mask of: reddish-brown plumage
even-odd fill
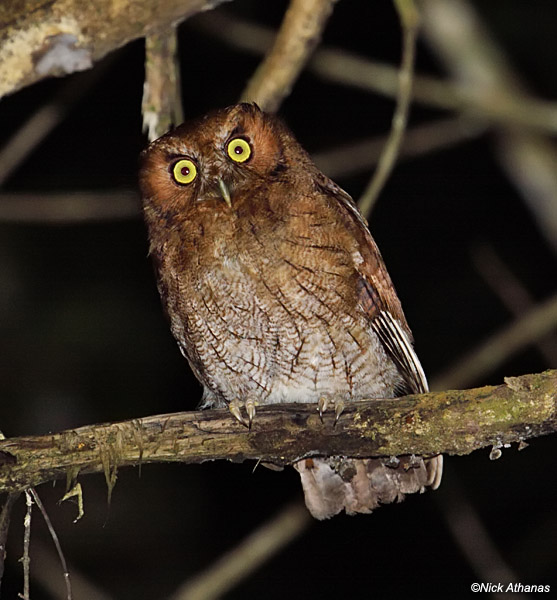
[[[319,171],[282,122],[249,104],[239,104],[181,126],[153,143],[142,155],[140,181],[151,252],[157,267],[159,290],[170,320],[171,329],[204,389],[203,406],[228,406],[238,416],[245,405],[251,421],[257,403],[349,401],[370,397],[393,397],[408,391],[425,391],[427,383],[411,345],[411,334],[384,263],[364,221],[350,197]],[[337,458],[298,463],[308,506],[316,518],[328,518],[344,508],[349,512],[368,512],[380,502],[390,501],[439,481],[441,460],[434,459],[427,466],[420,460],[408,470],[384,465],[382,461]],[[197,172],[190,182],[180,184],[181,174]]]

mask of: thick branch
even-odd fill
[[[338,454],[357,457],[392,456],[409,454],[430,455],[443,453],[463,455],[486,446],[499,446],[551,433],[557,430],[557,370],[508,379],[500,386],[414,395],[396,399],[348,403],[337,425],[333,426],[334,414],[326,414],[321,424],[314,404],[285,404],[260,407],[251,432],[239,423],[225,409],[154,416],[119,423],[88,426],[51,435],[0,440],[0,492],[13,492],[55,479],[66,478],[71,482],[81,473],[104,472],[108,482],[114,482],[117,467],[145,463],[168,462],[200,463],[206,460],[225,459],[238,462],[250,459],[285,465],[307,456]]]
[[[177,23],[192,15],[217,5],[225,0],[159,0],[155,2],[148,0],[96,0],[90,3],[79,0],[3,0],[0,4],[0,96],[10,93],[50,75],[62,75],[89,68],[108,53],[130,41]]]

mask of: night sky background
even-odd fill
[[[60,225],[0,222],[0,428],[7,437],[45,433],[84,425],[194,409],[202,392],[174,342],[162,312],[147,251],[146,230],[138,214],[110,221]],[[438,492],[408,497],[403,504],[385,506],[369,516],[341,517],[311,525],[307,531],[225,596],[229,598],[469,598],[471,583],[482,580],[452,535],[448,522],[462,522],[471,506],[500,555],[522,583],[551,585],[551,597],[557,593],[557,491],[554,461],[556,437],[533,439],[526,450],[506,449],[499,461],[489,461],[489,450],[446,459],[446,477]],[[555,293],[557,261],[518,191],[502,171],[493,151],[498,138],[491,132],[442,150],[399,162],[370,219],[370,226],[398,291],[426,373],[433,378],[514,318],[479,273],[472,258],[487,247],[501,258],[538,303]],[[82,476],[86,515],[75,525],[76,507],[70,501],[58,506],[65,484],[43,485],[38,490],[58,533],[68,562],[113,598],[137,600],[166,597],[302,493],[295,470],[275,472],[249,464],[219,462],[200,465],[148,465],[120,470],[110,508],[103,474]],[[90,72],[40,82],[2,100],[0,104],[0,140],[6,142],[38,108],[55,99],[66,116],[5,182],[1,193],[99,192],[137,191],[137,157],[147,141],[142,133],[143,43],[140,39],[111,54]],[[393,100],[328,82],[304,72],[279,112],[308,152],[327,150],[362,138],[387,134],[393,114]],[[487,26],[533,95],[548,99],[557,97],[555,49],[557,6],[552,0],[475,2]],[[234,49],[203,32],[194,17],[179,28],[184,112],[192,117],[235,102],[261,58]],[[343,0],[336,5],[322,43],[395,65],[400,62],[400,32],[396,12],[389,1]],[[15,598],[22,589],[21,564],[24,502],[20,499],[12,518],[2,598]],[[528,347],[470,386],[501,383],[503,378],[553,368],[534,346]],[[278,28],[287,2],[237,0],[216,10]],[[31,571],[43,568],[32,548],[52,545],[40,513],[33,513]],[[420,41],[416,72],[441,77],[447,75],[430,49]],[[337,181],[357,199],[365,187],[372,169]],[[434,121],[447,114],[421,105],[412,109],[410,126]],[[77,100],[58,100],[70,84],[84,91]],[[32,588],[32,599],[53,598],[36,582]]]

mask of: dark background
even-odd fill
[[[201,390],[177,349],[162,314],[149,260],[144,225],[139,218],[65,226],[0,223],[0,428],[6,436],[44,433],[96,422],[106,422],[195,408]],[[526,451],[507,449],[500,460],[491,462],[485,449],[463,458],[448,458],[444,483],[437,492],[407,498],[403,504],[383,507],[371,516],[341,517],[312,525],[308,531],[226,596],[232,598],[449,598],[469,598],[471,582],[480,580],[446,523],[464,518],[461,501],[474,508],[494,546],[522,583],[550,584],[557,593],[555,438],[534,439]],[[490,134],[416,159],[400,161],[369,221],[403,303],[426,373],[436,375],[513,319],[473,265],[472,252],[487,245],[500,256],[538,302],[555,292],[556,263],[526,206],[493,157],[494,135]],[[120,471],[110,507],[103,475],[82,477],[86,515],[75,525],[76,507],[70,503],[58,505],[64,485],[45,485],[38,489],[58,532],[68,561],[115,598],[164,598],[181,583],[209,565],[287,503],[302,496],[297,474],[222,462],[196,466],[158,465]],[[104,191],[136,189],[137,157],[146,142],[141,132],[141,100],[143,81],[143,43],[139,40],[114,53],[94,68],[103,70],[79,100],[66,105],[67,117],[27,158],[5,184],[3,192]],[[309,152],[332,148],[358,138],[388,133],[393,109],[392,100],[339,86],[304,73],[279,112]],[[557,93],[555,54],[556,4],[552,1],[500,0],[477,4],[487,25],[533,93],[552,99]],[[235,50],[198,30],[195,17],[180,27],[184,113],[191,116],[235,102],[260,59]],[[391,2],[339,1],[325,33],[324,43],[394,64],[400,61],[400,30]],[[4,99],[0,105],[1,138],[7,141],[35,111],[74,80],[89,86],[91,72],[44,81]],[[22,588],[21,557],[24,504],[21,500],[13,515],[3,598],[14,598]],[[534,346],[517,354],[494,372],[470,385],[502,382],[502,378],[550,368]],[[238,0],[219,9],[271,26],[278,26],[287,3]],[[444,76],[435,56],[420,42],[417,72]],[[33,560],[33,542],[50,543],[41,516],[34,512],[30,570],[42,568]],[[338,181],[356,199],[367,184],[369,172]],[[443,113],[415,106],[410,125],[431,121]],[[35,583],[33,600],[50,597]]]

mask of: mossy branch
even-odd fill
[[[413,395],[391,400],[373,400],[349,403],[335,427],[333,412],[324,415],[323,424],[313,404],[290,404],[259,407],[252,430],[248,431],[225,410],[197,411],[154,416],[117,423],[94,425],[43,436],[13,438],[0,441],[0,492],[14,492],[49,481],[64,478],[71,484],[81,474],[104,471],[108,484],[113,486],[117,469],[124,466],[163,462],[199,463],[207,460],[226,459],[236,462],[258,460],[283,466],[307,456],[340,454],[357,457],[448,454],[463,455],[486,446],[501,446],[557,431],[557,369],[542,373],[509,378],[501,386]]]

